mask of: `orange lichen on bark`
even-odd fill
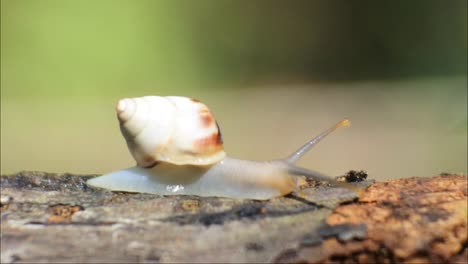
[[[82,206],[74,205],[56,204],[58,205],[50,206],[48,209],[49,216],[47,220],[48,225],[49,224],[60,224],[69,223],[71,220],[72,215],[79,211],[83,210]]]
[[[439,176],[431,178],[413,178],[394,180],[383,183],[376,183],[369,187],[360,198],[358,202],[340,206],[327,218],[328,225],[349,224],[366,224],[368,228],[367,239],[362,244],[373,244],[377,248],[384,248],[390,252],[393,258],[401,260],[413,258],[417,259],[424,258],[429,261],[444,262],[449,261],[452,256],[459,254],[465,254],[467,241],[467,177],[459,175]],[[323,245],[328,248],[331,256],[337,252],[344,254],[334,242],[328,242]],[[356,252],[350,249],[346,249],[349,245],[343,245],[349,254]]]
[[[367,188],[357,201],[339,206],[330,214],[323,229],[328,230],[342,230],[330,235],[322,236],[319,243],[306,244],[302,243],[298,248],[278,256],[276,262],[303,263],[468,263],[468,235],[467,222],[468,208],[467,199],[468,177],[463,175],[441,175],[436,177],[418,178],[408,178],[375,183]],[[366,226],[364,235],[352,236],[347,239],[342,239],[347,232],[352,234],[356,231],[358,226]],[[320,228],[315,235],[320,234]],[[339,227],[348,227],[344,229]]]

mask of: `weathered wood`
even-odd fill
[[[340,261],[368,263],[373,260],[383,260],[393,262],[410,260],[439,261],[466,261],[467,247],[467,206],[467,177],[454,175],[429,178],[413,178],[374,184],[363,193],[358,201],[354,193],[343,189],[331,188],[324,184],[302,190],[299,194],[265,201],[239,200],[211,197],[205,198],[194,196],[163,196],[144,194],[116,193],[87,186],[84,181],[95,176],[84,176],[35,172],[23,172],[15,175],[1,176],[1,259],[2,263],[15,262],[246,262],[321,262]],[[344,179],[362,179],[362,177],[344,177]],[[362,182],[363,187],[371,182]]]
[[[394,180],[382,183],[376,183],[369,187],[361,196],[359,201],[342,205],[336,208],[327,218],[327,225],[318,230],[318,234],[328,229],[337,230],[336,234],[330,235],[319,244],[313,244],[307,243],[307,237],[296,247],[285,252],[275,260],[279,262],[343,263],[468,263],[467,226],[467,177],[459,175],[444,175],[430,178],[413,178]],[[363,236],[364,229],[368,230]]]

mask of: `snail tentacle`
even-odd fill
[[[332,132],[341,127],[348,126],[350,125],[350,121],[347,119],[343,119],[335,125],[321,133],[320,134],[309,141],[285,159],[286,163],[292,164],[296,163],[299,159],[313,147]]]

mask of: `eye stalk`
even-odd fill
[[[313,147],[332,132],[341,127],[345,127],[350,126],[351,122],[347,119],[343,119],[335,125],[321,133],[317,136],[305,144],[300,148],[285,159],[288,163],[292,164],[296,163],[299,159]]]

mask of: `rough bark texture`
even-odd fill
[[[331,236],[318,245],[311,244],[304,240],[302,244],[280,255],[275,261],[280,262],[359,263],[467,263],[468,256],[467,231],[467,177],[458,175],[445,175],[429,178],[408,178],[373,184],[361,196],[358,202],[349,203],[339,206],[326,218],[327,225],[336,228],[355,226],[366,227],[367,232],[363,237],[361,233],[356,234],[355,228],[350,234],[345,233],[345,237],[354,236],[354,240],[342,241],[343,230],[338,231],[338,235]]]
[[[357,200],[355,193],[323,184],[304,189],[298,194],[266,201],[240,200],[211,197],[205,198],[193,196],[161,196],[145,194],[117,193],[89,187],[85,183],[91,176],[34,172],[24,172],[1,177],[1,262],[233,262],[351,263],[446,262],[467,262],[467,176],[447,175],[428,178],[412,178],[372,184]],[[364,180],[365,174],[353,172],[342,180]],[[355,183],[362,186],[371,185],[369,181]]]

